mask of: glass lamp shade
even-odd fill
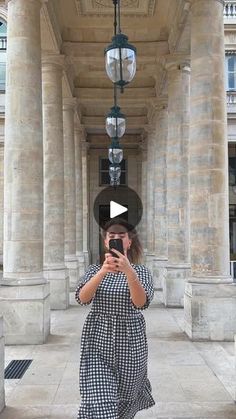
[[[116,180],[120,178],[121,174],[121,170],[120,166],[116,164],[113,164],[109,166],[109,171],[110,179],[115,181]]]
[[[123,159],[123,150],[120,148],[110,147],[109,149],[108,158],[109,156],[109,161],[114,164],[120,164]]]
[[[110,183],[110,185],[113,186],[119,186],[120,184],[120,179],[112,180],[111,178]]]
[[[123,115],[120,111],[120,107],[119,106],[115,106],[111,108],[111,112],[109,112],[106,118],[106,131],[110,138],[120,138],[124,135],[126,127],[126,120],[124,114]]]
[[[128,43],[128,37],[123,34],[117,34],[112,38],[112,42],[105,50],[105,61],[106,71],[108,76],[112,82],[122,87],[132,81],[136,72],[136,48],[132,45]]]

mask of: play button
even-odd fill
[[[124,213],[125,212],[129,210],[125,207],[113,201],[111,201],[110,204],[110,218],[113,218],[118,216]]]
[[[126,186],[117,186],[116,188],[109,186],[101,191],[97,196],[94,202],[94,216],[96,220],[100,227],[103,227],[105,223],[111,219],[120,218],[127,221],[134,227],[138,225],[142,217],[143,209],[141,200],[136,192],[132,189]]]

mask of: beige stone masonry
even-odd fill
[[[173,54],[172,56],[168,57],[166,65],[167,71],[168,93],[168,130],[167,153],[167,208],[168,230],[168,261],[167,274],[163,284],[163,299],[166,306],[183,306],[184,289],[186,277],[188,276],[190,265],[189,242],[189,186],[188,163],[189,131],[189,108],[190,86],[190,70],[188,58]]]
[[[228,212],[228,173],[227,150],[226,109],[224,74],[224,37],[223,14],[223,2],[218,0],[193,0],[191,10],[191,97],[190,130],[189,164],[190,170],[190,233],[192,273],[185,290],[185,331],[193,339],[220,340],[233,340],[236,329],[236,288],[229,276],[229,235]]]
[[[44,171],[44,275],[50,282],[51,295],[50,296],[50,304],[52,309],[64,309],[68,308],[69,302],[69,281],[68,272],[65,266],[64,257],[64,167],[63,125],[62,102],[62,78],[64,63],[64,57],[59,55],[48,55],[43,57],[42,64],[43,108]]]
[[[43,276],[43,147],[42,124],[42,88],[41,65],[40,16],[41,0],[10,0],[8,4],[8,42],[7,65],[5,129],[4,170],[4,249],[3,262],[4,268],[2,285],[0,287],[0,313],[4,318],[4,326],[6,343],[43,343],[48,335],[50,322],[48,305],[49,299],[49,286]]]
[[[83,191],[82,168],[82,142],[86,136],[85,132],[82,126],[77,125],[75,128],[75,163],[76,185],[76,254],[78,261],[78,276],[80,277],[84,274],[85,268],[85,260],[83,250]]]
[[[76,193],[75,186],[76,188],[75,177],[75,149],[74,126],[74,118],[76,102],[74,98],[65,98],[63,101],[63,119],[64,141],[64,202],[65,208],[64,212],[65,222],[65,259],[66,265],[69,270],[70,283],[70,287],[73,287],[78,280],[78,264],[76,254]]]
[[[5,397],[4,380],[4,376],[5,358],[4,354],[5,350],[4,345],[3,323],[3,319],[4,318],[0,317],[0,414],[1,412],[5,406]]]

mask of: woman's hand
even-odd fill
[[[126,274],[126,275],[133,269],[127,256],[127,252],[125,250],[125,255],[122,254],[122,253],[115,249],[111,249],[113,252],[117,254],[117,258],[113,257],[112,258],[117,268],[117,271],[120,271]]]
[[[111,272],[113,273],[117,273],[118,271],[116,263],[116,258],[111,255],[110,253],[106,253],[105,255],[105,259],[102,266],[100,270],[104,273],[104,275]]]

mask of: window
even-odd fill
[[[99,161],[99,186],[111,185],[110,184],[109,167],[111,163],[110,163],[109,159],[105,158],[100,158]],[[123,159],[120,165],[121,169],[120,185],[127,185],[127,160]]]
[[[6,71],[6,58],[7,38],[7,28],[5,23],[1,21],[0,22],[0,92],[2,91],[4,92],[5,91]]]
[[[230,55],[226,55],[226,87],[227,91],[236,91],[236,54],[232,54]]]

